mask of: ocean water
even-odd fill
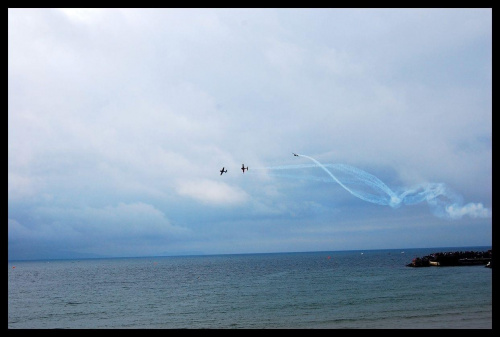
[[[33,261],[8,261],[8,329],[77,329],[109,329],[113,328],[152,329],[340,329],[346,328],[363,329],[492,329],[492,269],[481,266],[406,268],[413,258],[440,251],[484,251],[492,247],[446,248],[316,252],[131,258]]]

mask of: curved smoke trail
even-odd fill
[[[351,194],[365,201],[381,205],[385,205],[395,208],[400,207],[402,204],[409,205],[417,204],[426,201],[430,207],[434,215],[444,218],[454,219],[458,219],[465,215],[472,217],[491,217],[491,211],[480,203],[471,203],[464,205],[462,203],[462,197],[450,190],[442,183],[434,183],[422,184],[406,190],[397,193],[392,190],[378,178],[360,169],[344,164],[329,164],[323,165],[314,158],[304,155],[297,156],[308,158],[316,165],[291,165],[262,168],[268,170],[281,170],[298,169],[314,167],[319,167],[327,173],[330,177],[332,182],[336,182]],[[314,178],[314,180],[325,181],[324,179]]]
[[[304,157],[305,157],[313,161],[346,190],[355,196],[363,200],[382,205],[388,205],[392,207],[398,207],[401,201],[394,192],[376,177],[356,168],[345,165],[340,165],[339,168],[346,173],[354,178],[354,181],[360,180],[358,182],[365,183],[367,187],[371,187],[376,191],[382,192],[378,194],[379,195],[359,190],[355,190],[354,188],[350,188],[344,184],[323,165],[314,158],[304,155],[298,155]]]

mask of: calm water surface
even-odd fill
[[[8,263],[8,328],[154,328],[161,329],[190,328],[413,328],[492,329],[492,270],[483,266],[412,268],[406,266],[413,258],[435,252],[462,250],[484,251],[492,247],[464,247],[421,249],[260,254],[73,260],[28,261],[12,261]]]

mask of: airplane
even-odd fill
[[[242,168],[241,168],[244,174],[245,170],[248,170],[248,165],[245,169],[244,164],[242,164]]]
[[[294,156],[298,156],[298,154],[292,152]]]
[[[222,175],[222,174],[227,172],[227,168],[226,170],[224,170],[224,166],[220,171],[220,175]]]

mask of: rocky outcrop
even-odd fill
[[[492,250],[484,251],[483,252],[473,251],[438,252],[421,257],[414,258],[407,266],[412,267],[446,266],[459,266],[482,265],[492,264]]]

